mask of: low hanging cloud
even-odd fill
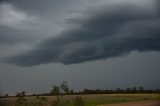
[[[159,8],[155,0],[142,0],[142,2],[132,2],[128,0],[123,0],[123,2],[114,2],[110,1],[104,5],[99,7],[93,8],[82,14],[82,16],[71,19],[67,19],[66,24],[70,27],[55,37],[50,38],[43,41],[34,46],[33,48],[27,51],[5,59],[4,61],[8,63],[13,64],[20,66],[31,66],[43,64],[52,63],[72,64],[95,60],[112,58],[126,55],[133,51],[138,51],[142,52],[151,51],[160,51],[160,19]]]

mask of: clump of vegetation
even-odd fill
[[[0,99],[0,106],[94,106],[106,104],[122,103],[127,102],[147,101],[148,100],[160,100],[160,91],[159,89],[155,90],[144,90],[144,88],[143,87],[139,87],[138,90],[136,87],[130,88],[128,88],[125,90],[118,88],[115,90],[109,90],[95,89],[97,90],[89,89],[84,89],[83,91],[79,92],[75,92],[72,90],[70,90],[67,84],[67,82],[62,82],[61,84],[57,86],[53,86],[53,87],[50,93],[38,94],[39,95],[34,94],[26,97],[26,95],[25,91],[21,92],[16,94],[16,97],[14,97],[10,96],[7,94],[1,98]],[[76,95],[82,95],[80,96],[74,96]],[[145,93],[149,93],[150,94],[145,94]],[[93,95],[88,95],[88,94],[92,94]],[[50,97],[45,97],[48,96]]]
[[[73,106],[72,100],[69,98],[70,99],[59,98],[61,99],[57,99],[53,101],[52,101],[50,106]]]
[[[16,97],[18,98],[16,100],[17,106],[25,106],[26,104],[26,99],[24,98],[25,94],[25,92],[20,92],[22,93],[17,93]]]
[[[52,101],[51,103],[51,106],[60,106],[60,101],[54,100],[56,101]]]
[[[56,96],[56,100],[52,101],[51,106],[70,106],[70,102],[66,100],[64,101],[62,97],[64,96],[62,95],[69,95],[69,88],[67,82],[62,82],[62,84],[58,86],[53,86],[53,89],[52,89],[50,94]]]
[[[46,106],[48,101],[49,100],[45,97],[41,97],[37,96],[36,98],[36,102],[35,102],[34,106]]]
[[[85,106],[85,100],[80,96],[76,97],[73,99],[73,102],[74,106]]]

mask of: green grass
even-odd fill
[[[146,101],[156,100],[160,100],[160,95],[156,94],[111,94],[107,95],[91,95],[93,96],[86,99],[87,101],[87,106],[94,106],[104,104],[109,104],[122,103],[131,102]]]
[[[94,106],[106,104],[108,104],[123,103],[130,102],[147,101],[160,100],[160,94],[101,94],[97,95],[77,95],[80,96],[85,100],[85,106]],[[48,100],[43,100],[39,99],[36,97],[28,97],[24,98],[27,99],[22,103],[24,104],[17,104],[17,98],[13,97],[15,98],[9,98],[4,100],[8,103],[7,104],[6,106],[53,106],[51,105],[56,99],[57,98],[53,96],[49,96],[45,98]],[[73,101],[73,99],[77,97],[78,96],[76,95],[72,95],[68,96],[63,96],[60,101],[61,106],[74,106]]]

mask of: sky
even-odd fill
[[[160,88],[159,81],[160,70],[160,51],[160,4],[159,0],[81,0],[0,0],[0,89],[5,93],[12,94],[24,90],[28,93],[41,93],[48,92],[53,85],[57,85],[64,81],[67,81],[70,88],[77,90],[81,90],[85,88],[96,89],[98,88],[103,89],[112,89],[121,88],[125,89],[129,87],[137,87],[142,86],[147,89],[156,89]]]

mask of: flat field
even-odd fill
[[[23,97],[26,99],[14,97],[5,99],[5,103],[4,106],[111,106],[111,105],[116,106],[119,104],[123,104],[125,106],[128,106],[128,102],[130,104],[137,102],[142,102],[140,103],[149,102],[156,102],[156,103],[160,101],[160,94],[98,94],[94,95],[66,95],[62,97],[59,97],[59,101],[57,103],[57,97],[55,96],[35,97],[37,96],[27,97]],[[125,105],[122,103],[127,103],[127,105]],[[142,104],[140,105],[136,105],[139,106],[143,106]],[[79,105],[75,103],[75,102],[79,103]],[[149,105],[143,105],[146,106],[151,106]],[[78,97],[79,97],[79,99],[75,99]],[[0,105],[1,106],[3,106],[4,105]],[[119,105],[119,106],[123,106],[121,105]]]

